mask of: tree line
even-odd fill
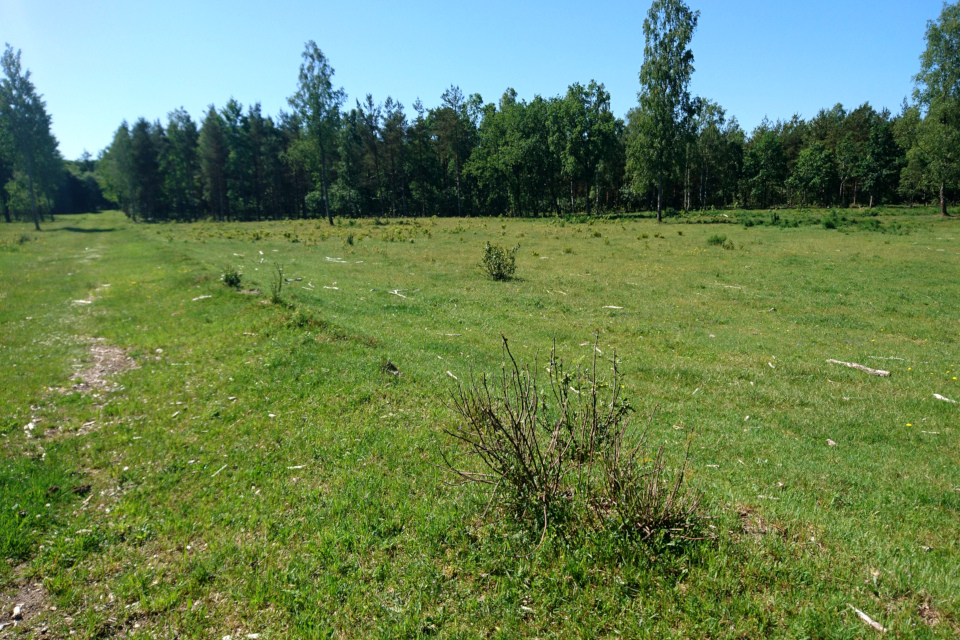
[[[95,181],[104,196],[137,220],[248,220],[299,218],[484,215],[547,216],[648,210],[663,214],[730,207],[873,206],[878,204],[940,202],[942,213],[960,185],[957,157],[960,145],[960,4],[946,5],[939,19],[928,23],[927,43],[912,102],[905,101],[897,115],[865,104],[849,110],[838,103],[808,119],[766,120],[748,134],[719,104],[688,92],[695,61],[689,46],[700,16],[681,0],[653,0],[644,25],[645,45],[637,106],[621,119],[611,113],[610,96],[602,83],[572,84],[560,95],[523,100],[510,88],[494,104],[452,85],[431,109],[418,100],[409,109],[390,97],[378,102],[370,93],[348,105],[346,93],[333,83],[334,69],[314,41],[305,46],[296,92],[288,100],[290,109],[273,116],[263,114],[259,103],[245,107],[232,98],[224,107],[210,106],[198,123],[183,108],[170,112],[165,123],[141,119],[122,123],[97,161],[88,157],[69,166],[80,195]],[[25,193],[51,193],[28,185],[31,173],[25,163],[0,163],[0,182],[7,182],[4,214],[26,209]],[[34,167],[35,180],[47,186],[44,170]],[[47,154],[51,168],[59,154]]]

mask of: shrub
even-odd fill
[[[591,236],[595,238],[599,238],[603,236],[599,230],[593,230],[591,234]]]
[[[564,247],[563,252],[565,254],[573,254],[574,252],[572,247],[568,246],[566,247]]]
[[[638,237],[638,239],[644,239],[644,240],[649,238],[649,234],[645,232],[643,233],[641,233]]]
[[[621,377],[615,352],[612,359],[612,380],[598,380],[596,344],[592,365],[568,372],[552,348],[546,370],[545,388],[541,389],[539,363],[518,365],[504,336],[502,373],[494,377],[480,376],[465,386],[458,382],[452,404],[464,423],[455,430],[446,430],[447,435],[460,442],[480,470],[454,467],[447,452],[442,452],[447,468],[465,481],[489,487],[489,509],[494,503],[516,516],[520,522],[542,528],[541,542],[550,523],[606,530],[639,540],[689,538],[698,525],[700,497],[689,492],[684,486],[689,443],[680,469],[668,470],[662,445],[654,455],[647,444],[646,431],[630,429],[631,406],[621,395]]]
[[[226,286],[235,289],[240,289],[242,282],[242,273],[237,269],[233,268],[229,268],[222,274],[221,278]]]
[[[32,240],[32,239],[29,235],[25,234],[21,234],[18,239],[18,244],[22,245]]]
[[[822,224],[825,229],[836,229],[840,222],[836,212],[832,211],[822,219]]]
[[[677,235],[679,236],[683,236],[683,230],[677,230]]]
[[[736,247],[732,240],[725,240],[722,244],[723,249],[728,250],[734,250]]]
[[[707,238],[707,244],[713,246],[718,246],[723,245],[727,240],[727,236],[720,234],[714,234]]]
[[[486,273],[493,279],[497,281],[503,281],[510,280],[513,276],[516,270],[515,255],[519,248],[519,244],[511,250],[507,250],[498,245],[492,245],[487,241],[482,258],[481,266]]]

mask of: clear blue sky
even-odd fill
[[[208,104],[223,105],[232,95],[245,105],[260,101],[266,114],[276,114],[295,90],[303,42],[313,38],[335,66],[335,81],[347,90],[350,104],[370,91],[378,102],[391,95],[409,107],[418,96],[430,108],[451,83],[492,103],[510,86],[524,99],[561,94],[571,82],[597,79],[611,92],[614,112],[621,117],[635,104],[643,49],[642,23],[650,1],[573,0],[467,3],[446,1],[396,2],[365,0],[276,0],[270,3],[245,0],[0,0],[0,40],[23,50],[23,60],[46,101],[64,157],[77,158],[85,148],[95,154],[108,144],[121,119],[161,119],[181,105],[197,119]],[[912,89],[927,20],[939,16],[942,0],[687,0],[702,15],[692,47],[697,62],[692,91],[720,103],[750,132],[766,115],[775,120],[798,113],[806,118],[838,102],[852,108],[864,102],[896,111]]]

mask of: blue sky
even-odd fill
[[[570,83],[597,79],[611,93],[614,112],[622,117],[635,103],[643,51],[642,25],[649,1],[630,3],[620,0],[457,3],[437,0],[414,2],[276,0],[272,2],[205,0],[0,0],[0,40],[23,50],[23,61],[47,102],[64,157],[76,158],[86,149],[95,154],[107,144],[122,119],[161,119],[181,105],[197,119],[210,102],[220,107],[232,96],[245,105],[260,101],[265,113],[276,114],[294,91],[304,41],[314,39],[335,66],[335,81],[349,92],[349,105],[369,92],[379,101],[391,95],[409,107],[418,96],[428,108],[437,104],[444,89],[452,83],[493,103],[510,86],[524,99],[562,94]],[[798,113],[807,118],[838,102],[852,108],[864,102],[896,111],[912,90],[927,21],[939,16],[942,0],[687,0],[702,16],[692,45],[697,68],[692,85],[694,93],[717,101],[749,131],[766,115],[775,120]]]

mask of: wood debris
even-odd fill
[[[834,359],[828,359],[826,362],[828,363],[842,365],[850,368],[854,368],[867,373],[881,377],[888,377],[892,374],[888,371],[874,369],[855,363],[839,361]]]
[[[957,401],[948,398],[939,394],[935,393],[933,394],[936,399],[950,403],[957,404]]]
[[[868,615],[862,611],[856,608],[851,604],[847,604],[857,615],[861,620],[871,627],[882,633],[886,633],[888,630],[879,623],[875,621]]]

